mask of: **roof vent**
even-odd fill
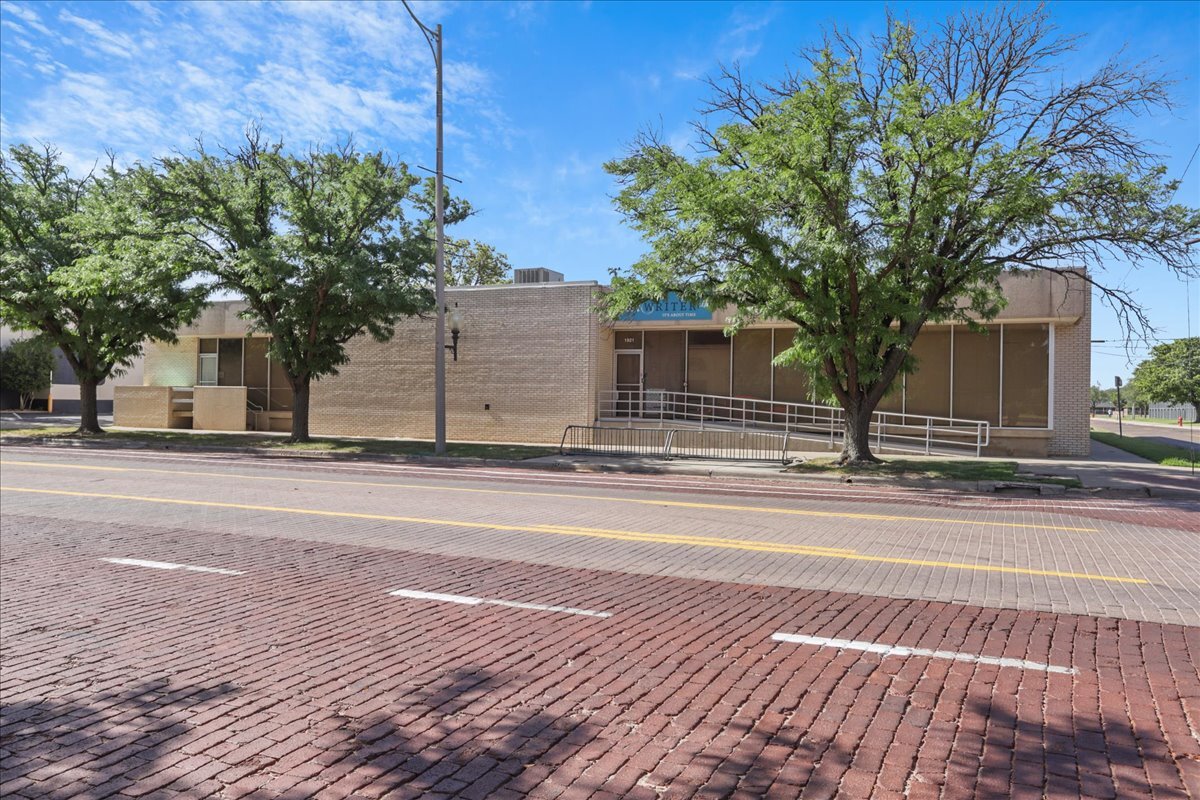
[[[513,280],[514,284],[526,284],[545,283],[564,282],[564,277],[562,273],[544,268],[521,268],[513,270]]]

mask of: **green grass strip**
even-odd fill
[[[1114,433],[1093,430],[1090,437],[1094,440],[1112,446],[1162,465],[1171,466],[1189,466],[1195,463],[1200,463],[1200,452],[1194,449],[1190,450],[1185,446],[1176,446],[1149,440],[1134,436],[1120,436]]]
[[[285,437],[248,433],[191,433],[180,431],[124,431],[110,430],[98,437],[78,437],[73,427],[45,427],[4,430],[0,432],[0,438],[20,437],[51,440],[64,439],[140,443],[151,446],[188,445],[242,448],[260,448],[284,451],[411,456],[433,455],[433,443],[422,441],[318,437],[307,443],[289,443]],[[547,446],[449,442],[446,455],[453,457],[517,460],[555,454],[558,448]]]
[[[831,459],[814,459],[793,465],[790,470],[796,472],[813,472],[841,474],[855,476],[886,476],[928,478],[969,481],[1023,481],[1035,479],[1017,473],[1018,462],[962,459],[931,460],[915,459],[894,459],[888,458],[877,464],[846,467],[836,466]],[[1066,478],[1051,481],[1039,476],[1038,481],[1061,483],[1072,486],[1078,486],[1076,479]]]

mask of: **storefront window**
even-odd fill
[[[254,337],[245,340],[244,363],[244,378],[247,389],[247,400],[259,409],[267,410],[269,403],[269,365],[267,355],[268,339],[261,337]]]
[[[774,367],[774,400],[781,402],[802,403],[812,403],[809,383],[803,370],[790,367]],[[773,357],[790,348],[793,343],[794,331],[790,329],[776,329],[775,334],[775,340]]]
[[[730,341],[720,329],[713,331],[690,331],[688,339],[687,380],[689,393],[724,396],[728,396],[730,392]]]
[[[684,383],[684,343],[685,333],[681,331],[646,331],[644,342],[644,357],[645,385],[647,390],[655,390],[677,392],[683,391]]]
[[[221,338],[218,344],[218,386],[243,386],[242,368],[244,339]]]
[[[761,399],[766,400],[771,399],[771,330],[746,330],[733,337],[733,395],[737,397]]]
[[[1002,396],[1002,425],[1013,427],[1046,427],[1048,423],[1048,389],[1049,329],[1047,325],[1003,325],[1003,360],[1004,378]]]
[[[915,361],[915,372],[906,377],[904,409],[911,414],[946,417],[950,415],[950,363],[951,335],[948,329],[926,329],[921,331],[914,342],[911,353]]]
[[[994,425],[999,424],[1000,352],[1000,335],[999,326],[988,326],[985,333],[973,333],[962,327],[955,328],[953,346],[953,417],[986,421]]]
[[[923,329],[913,344],[914,373],[897,378],[894,388],[877,405],[878,411],[985,421],[1003,427],[1044,428],[1048,425],[1050,327],[1046,324],[987,325],[985,332],[975,333],[962,326]],[[729,339],[719,330],[628,332],[628,342],[645,345],[641,354],[647,390],[682,391],[686,365],[687,392],[805,404],[814,403],[809,378],[803,370],[772,366],[772,359],[793,345],[794,329],[782,328],[774,330],[746,330]]]
[[[268,358],[269,338],[265,337],[200,338],[198,345],[199,359],[196,384],[203,386],[246,386],[247,401],[264,410],[285,411],[292,409],[292,389],[282,368]]]

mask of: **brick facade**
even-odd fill
[[[146,386],[193,386],[197,380],[199,342],[197,338],[184,336],[173,344],[158,342],[149,343],[144,347],[143,381]]]
[[[1075,324],[1055,324],[1054,374],[1054,410],[1053,433],[1048,445],[1047,456],[1086,457],[1090,455],[1090,408],[1091,298],[1090,287],[1081,278],[1069,282],[1067,291],[1074,296],[1074,300],[1083,310]]]
[[[554,283],[537,285],[448,288],[446,301],[460,310],[464,321],[457,362],[446,358],[447,438],[468,441],[558,442],[568,424],[589,424],[594,417],[601,328],[593,308],[597,286],[593,283]],[[312,391],[310,429],[315,434],[433,439],[434,431],[434,318],[401,321],[393,340],[383,344],[363,336],[348,344],[349,361],[337,374],[314,383]]]

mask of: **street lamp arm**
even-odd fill
[[[435,39],[440,39],[440,34],[435,30],[428,27],[421,22],[410,6],[408,0],[402,0],[403,5],[426,39],[428,45],[430,46],[436,65],[441,67],[438,51],[435,45]]]

